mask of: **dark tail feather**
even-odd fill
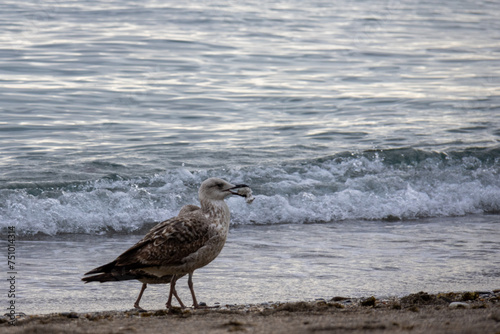
[[[116,263],[116,261],[112,261],[114,262],[111,262],[102,266],[95,268],[88,272],[84,274],[84,276],[93,274],[104,273],[109,273],[115,267]]]
[[[92,276],[84,277],[82,279],[85,283],[97,281],[97,282],[101,282],[118,281],[119,279],[112,274],[112,272],[115,267],[116,261],[114,261],[99,267],[95,268],[92,270],[84,274],[85,276],[89,275],[93,275]]]
[[[102,283],[105,282],[113,281],[117,281],[119,280],[110,273],[102,273],[104,274],[93,275],[95,276],[83,277],[81,280],[85,282],[85,283],[97,281]]]
[[[135,275],[130,274],[126,268],[122,267],[116,267],[116,261],[114,261],[109,263],[102,266],[96,268],[84,274],[84,276],[89,276],[81,278],[85,283],[97,281],[103,283],[101,282],[117,281],[137,279]]]

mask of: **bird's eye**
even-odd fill
[[[216,186],[220,188],[224,187],[223,186],[223,183],[216,183]]]

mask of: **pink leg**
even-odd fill
[[[189,274],[188,281],[188,285],[192,295],[193,303],[194,308],[198,308],[200,307],[196,299],[192,279],[193,272],[190,272]]]
[[[174,296],[177,300],[181,308],[185,308],[187,307],[183,304],[176,291],[174,287],[173,294]]]
[[[166,308],[169,309],[172,307],[172,297],[174,293],[175,289],[175,286],[177,278],[176,275],[173,275],[170,283],[170,287],[169,296],[166,304]]]
[[[177,293],[175,288],[176,282],[178,278],[176,275],[173,275],[170,284],[170,290],[168,300],[166,304],[166,308],[168,309],[172,308],[172,296],[175,296],[181,307],[181,308],[185,308],[185,306],[182,302]]]
[[[188,285],[189,286],[192,296],[193,302],[193,306],[195,309],[202,308],[206,309],[209,308],[216,308],[219,306],[213,306],[213,307],[202,305],[204,306],[199,305],[196,299],[195,295],[194,288],[192,280],[193,272],[191,272],[190,274],[189,272]]]
[[[146,288],[147,288],[147,284],[145,283],[143,283],[141,290],[137,299],[134,304],[134,308],[138,309],[139,310],[145,310],[139,306],[139,303]]]

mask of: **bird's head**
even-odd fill
[[[202,183],[199,190],[199,196],[200,200],[221,200],[225,199],[228,195],[237,195],[245,197],[245,196],[237,193],[237,189],[240,188],[249,187],[243,184],[235,185],[228,182],[222,179],[218,178],[209,178]]]

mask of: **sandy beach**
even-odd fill
[[[500,289],[493,292],[474,292],[431,294],[420,292],[403,297],[383,300],[372,297],[351,299],[343,297],[307,302],[284,303],[280,304],[266,303],[251,305],[225,305],[218,308],[202,309],[185,309],[159,310],[140,312],[135,310],[127,311],[111,311],[87,313],[75,313],[71,312],[42,315],[20,315],[15,320],[15,326],[8,323],[11,319],[6,316],[1,317],[0,333],[7,333],[131,333],[223,333],[234,332],[257,333],[401,333],[500,333]]]

